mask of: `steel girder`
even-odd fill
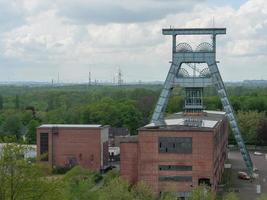
[[[253,176],[253,164],[248,151],[245,145],[239,128],[237,122],[234,111],[229,100],[225,87],[218,68],[215,55],[215,51],[211,52],[173,52],[173,58],[172,63],[159,98],[154,111],[151,121],[153,123],[157,126],[165,125],[164,115],[168,102],[170,96],[173,88],[179,81],[180,78],[176,77],[183,63],[207,63],[211,76],[212,83],[217,91],[217,93],[220,99],[227,117],[229,121],[230,126],[234,134],[235,139],[237,143],[244,160],[246,166],[250,175]],[[206,80],[207,85],[209,81]]]

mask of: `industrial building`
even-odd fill
[[[234,135],[244,161],[250,175],[253,176],[253,164],[242,138],[235,115],[217,65],[216,54],[216,35],[227,33],[225,28],[199,28],[179,29],[169,28],[163,30],[163,35],[172,35],[172,58],[171,65],[155,108],[150,123],[138,129],[138,136],[129,136],[127,131],[120,132],[116,131],[109,131],[109,126],[95,125],[69,125],[51,124],[40,126],[37,130],[37,155],[41,157],[41,161],[46,163],[53,167],[70,167],[77,164],[95,171],[104,170],[108,165],[109,152],[108,147],[113,146],[110,150],[111,161],[115,161],[115,154],[120,156],[120,175],[132,184],[142,181],[151,187],[154,193],[159,195],[165,191],[175,191],[178,197],[187,199],[194,188],[202,184],[209,186],[216,191],[224,169],[224,163],[227,157],[227,147],[229,124]],[[169,115],[165,114],[168,102],[173,90],[177,86],[184,88],[184,108],[182,112]],[[205,110],[203,99],[204,88],[213,85],[223,106],[224,112]],[[176,37],[185,35],[210,35],[212,40],[211,44],[206,42],[201,43],[194,49],[187,43],[176,44]],[[120,149],[113,147],[120,141]],[[115,139],[118,134],[122,136]],[[109,144],[108,137],[111,139]]]
[[[224,112],[205,111],[200,115],[195,116],[190,120],[201,120],[201,125],[195,126],[188,126],[188,116],[184,113],[177,113],[165,119],[166,126],[162,127],[157,126],[153,123],[147,125],[139,129],[138,136],[129,137],[125,137],[121,144],[121,154],[120,173],[123,178],[134,184],[140,181],[147,183],[153,190],[157,194],[170,189],[176,191],[180,197],[186,197],[190,195],[190,191],[195,187],[202,184],[210,185],[212,189],[216,190],[224,169],[224,162],[227,156],[228,127],[228,123]]]
[[[64,167],[69,168],[73,166],[78,164],[85,168],[95,171],[99,172],[106,169],[108,166],[108,136],[109,126],[95,125],[82,125],[60,124],[44,124],[37,128],[37,154],[40,158],[41,162],[45,163],[54,168],[59,167]]]
[[[141,181],[145,182],[153,189],[154,193],[159,194],[164,191],[169,190],[177,192],[177,196],[186,199],[190,196],[192,190],[197,186],[203,184],[210,186],[215,192],[224,170],[224,163],[227,157],[228,123],[232,130],[249,173],[253,176],[253,164],[242,138],[233,109],[230,102],[222,79],[217,65],[216,54],[216,36],[222,34],[226,34],[226,28],[168,28],[162,30],[163,35],[170,35],[172,38],[172,58],[171,65],[156,105],[151,119],[151,123],[143,127],[138,130],[138,136],[132,137],[125,137],[120,146],[121,161],[120,166],[120,173],[123,178],[134,184]],[[184,107],[183,112],[177,113],[169,116],[165,114],[166,109],[173,90],[177,86],[184,88]],[[203,99],[204,88],[208,86],[214,86],[225,112],[217,111],[209,111],[205,110]],[[176,39],[186,35],[191,35],[196,36],[207,35],[211,36],[211,43],[207,42],[201,42],[194,50],[190,44],[183,42],[177,44]]]

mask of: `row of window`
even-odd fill
[[[188,154],[192,153],[192,138],[190,137],[159,137],[159,152],[162,153],[179,153]]]
[[[166,171],[164,170],[171,171],[192,171],[192,166],[182,165],[159,165],[159,170],[162,171]]]
[[[160,176],[159,179],[159,181],[166,181],[181,182],[192,182],[192,176]]]

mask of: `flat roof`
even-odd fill
[[[197,35],[220,34],[226,34],[226,28],[163,28],[162,31],[163,35]]]
[[[193,130],[191,129],[197,130],[201,129],[202,130],[210,130],[215,128],[218,123],[224,119],[226,113],[222,111],[214,111],[204,110],[203,115],[186,115],[182,112],[180,112],[170,115],[165,118],[165,121],[166,125],[161,127],[157,126],[153,123],[148,124],[141,128],[142,129],[155,129],[153,128],[160,129],[173,129],[178,130],[176,129],[183,130]],[[192,124],[196,124],[198,125],[193,125],[189,126],[190,122]]]
[[[54,128],[52,127],[61,128],[98,128],[103,127],[102,125],[98,124],[44,124],[38,127],[39,128]]]

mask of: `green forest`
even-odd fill
[[[131,185],[120,178],[117,171],[112,170],[104,174],[96,173],[76,166],[64,174],[58,174],[48,167],[42,164],[35,159],[24,159],[21,155],[29,148],[22,143],[35,144],[36,140],[35,131],[40,124],[47,123],[109,124],[114,127],[127,127],[132,134],[137,134],[137,128],[149,123],[152,113],[161,90],[161,85],[112,86],[100,86],[72,85],[70,86],[51,87],[45,86],[40,87],[18,86],[0,86],[0,139],[4,142],[17,142],[5,145],[0,154],[0,200],[25,200],[29,199],[50,200],[57,199],[68,200],[140,200],[177,200],[176,195],[170,188],[159,197],[155,196],[149,187],[141,182],[136,185]],[[267,88],[228,87],[228,92],[239,122],[241,131],[247,144],[262,145],[267,145]],[[193,190],[190,200],[240,200],[238,194],[230,192],[217,196],[203,185]],[[167,114],[182,111],[184,102],[183,95],[184,91],[180,88],[175,88],[169,102],[167,109]],[[206,88],[204,92],[204,102],[206,109],[215,110],[221,110],[222,106],[213,88]],[[257,200],[266,200],[267,196],[259,196]],[[235,143],[231,134],[229,138],[230,143]]]
[[[62,123],[85,124],[107,124],[113,127],[125,127],[129,129],[132,134],[137,134],[137,128],[149,123],[152,113],[161,90],[162,85],[125,85],[121,86],[81,85],[49,86],[22,86],[2,85],[0,88],[0,140],[17,141],[25,143],[34,144],[36,140],[35,135],[36,127],[44,123]],[[260,145],[267,145],[267,87],[253,87],[233,86],[227,88],[230,99],[235,110],[244,139],[247,144]],[[182,111],[184,102],[183,95],[184,91],[180,88],[175,88],[169,102],[167,109],[167,114]],[[206,109],[213,110],[221,110],[222,106],[213,88],[206,88],[204,92],[204,102]],[[234,143],[234,138],[230,135],[229,139],[230,143]]]

